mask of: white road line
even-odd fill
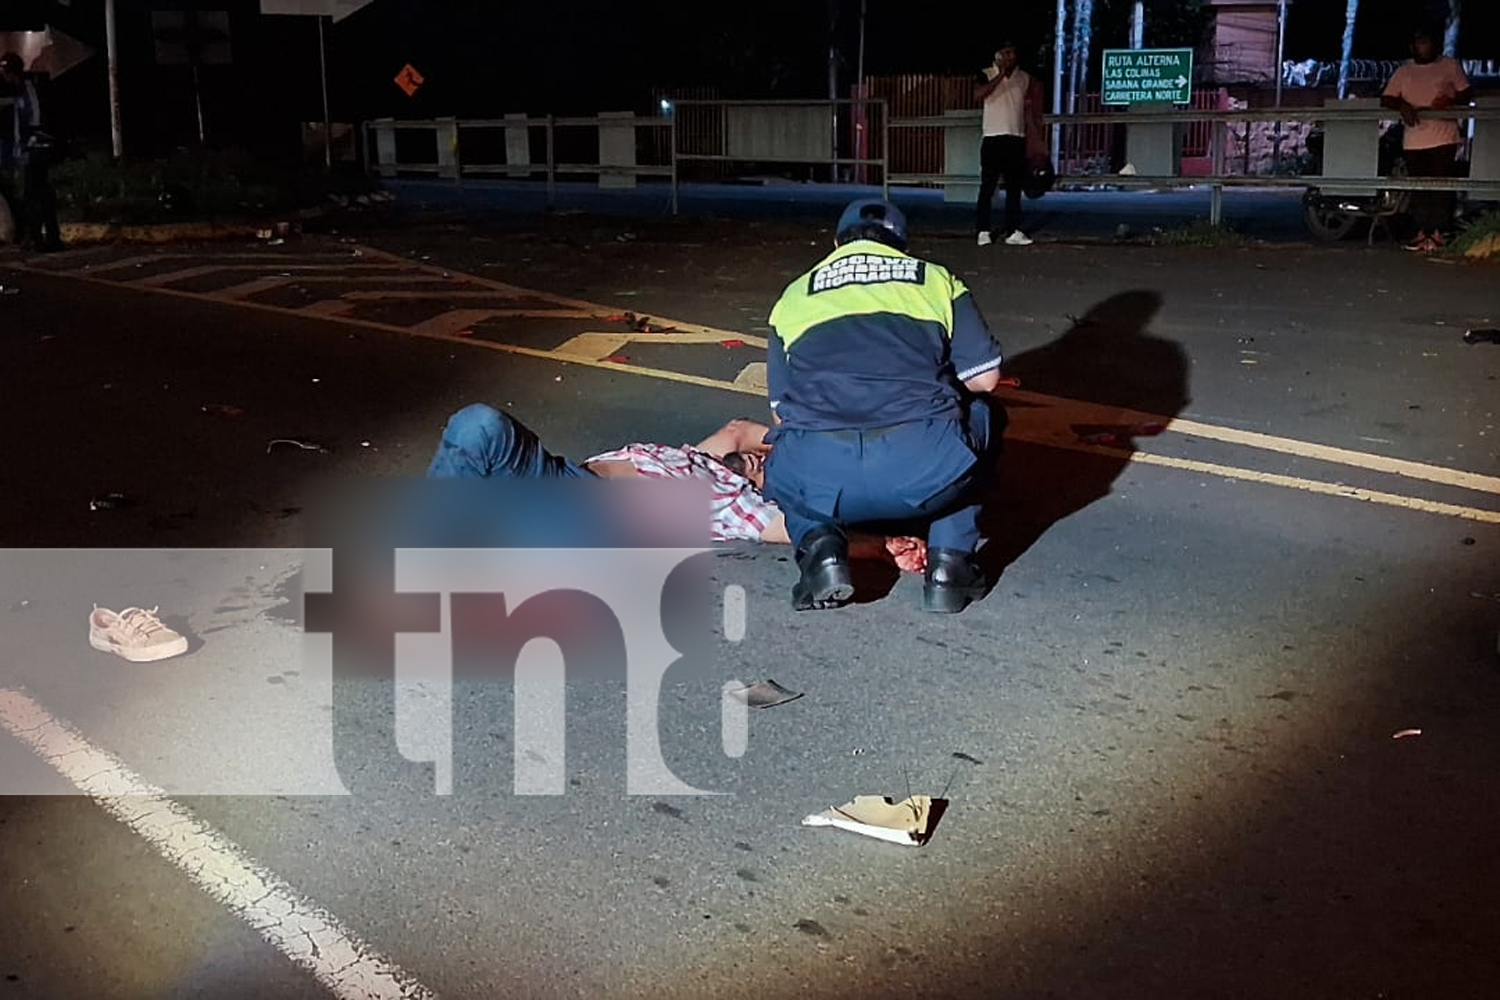
[[[434,1000],[436,995],[355,937],[335,917],[301,895],[159,789],[147,784],[118,759],[90,745],[80,734],[21,691],[0,689],[0,724],[110,814],[144,838],[161,855],[189,875],[193,881],[246,922],[290,960],[308,971],[339,1000]]]

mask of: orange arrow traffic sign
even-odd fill
[[[424,77],[408,62],[396,76],[395,83],[410,97],[414,95],[424,81]]]

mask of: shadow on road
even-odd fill
[[[1187,356],[1178,343],[1149,334],[1148,326],[1161,307],[1161,296],[1154,291],[1138,290],[1115,295],[1097,304],[1056,341],[1008,360],[1004,374],[1018,379],[1025,391],[1154,415],[1165,425],[1188,404]],[[1099,440],[1111,447],[1107,454],[1034,444],[1007,435],[998,478],[985,507],[982,526],[988,541],[980,555],[989,579],[995,580],[1053,525],[1108,494],[1134,452],[1133,437],[1154,431],[1131,420],[1117,424],[1099,423],[1071,427],[1080,441]],[[1007,429],[1016,423],[1028,402],[1007,400]]]

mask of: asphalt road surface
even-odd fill
[[[1500,680],[1500,483],[1495,410],[1500,348],[1462,343],[1463,330],[1500,321],[1494,269],[1356,248],[1184,249],[1044,243],[1022,251],[918,234],[914,251],[945,261],[970,283],[1008,351],[1007,444],[987,555],[1000,577],[988,599],[953,618],[918,612],[920,579],[868,571],[857,604],[834,613],[793,614],[787,551],[742,544],[716,550],[715,593],[743,588],[744,626],[717,626],[713,676],[668,680],[659,706],[662,758],[702,795],[628,794],[623,686],[568,670],[565,750],[507,684],[463,681],[451,691],[452,795],[391,744],[392,685],[333,679],[325,646],[304,632],[301,593],[321,588],[301,531],[314,486],[422,474],[447,414],[474,400],[505,406],[574,458],[634,440],[694,441],[732,416],[764,414],[759,348],[774,295],[829,245],[826,224],[516,217],[305,238],[284,245],[78,250],[2,271],[0,414],[8,433],[0,489],[0,911],[0,997],[1152,997],[1413,998],[1486,995],[1497,979]],[[863,794],[947,800],[929,843],[913,848],[801,825],[802,818]],[[92,605],[155,607],[193,643],[187,656],[140,666],[88,648],[85,623]],[[771,678],[803,697],[752,713],[742,756],[721,748],[721,685]],[[441,695],[408,684],[397,697],[406,719],[434,719]],[[516,795],[518,779],[563,773],[564,795]],[[425,753],[413,723],[394,738],[418,762]]]
[[[1143,239],[1208,220],[1211,213],[1211,190],[1205,186],[1173,189],[1058,191],[1023,201],[1023,228],[1039,240],[1086,240]],[[682,219],[798,220],[812,225],[836,217],[840,207],[855,198],[882,195],[879,187],[774,181],[762,184],[685,184],[679,187],[677,213]],[[466,180],[462,186],[443,180],[404,178],[387,182],[402,204],[429,211],[460,210],[470,213],[533,216],[547,209],[547,190],[541,181]],[[1255,239],[1284,243],[1310,240],[1302,208],[1303,188],[1230,188],[1223,191],[1223,221],[1229,228]],[[600,190],[596,184],[563,181],[554,185],[553,210],[624,219],[669,218],[672,212],[670,185],[644,180],[633,190]],[[897,187],[889,194],[922,232],[972,236],[975,215],[972,200],[946,201],[942,190]]]

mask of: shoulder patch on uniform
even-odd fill
[[[853,284],[865,285],[895,282],[922,285],[926,279],[926,263],[920,260],[871,254],[851,254],[828,263],[811,271],[808,280],[808,295],[816,294]]]

